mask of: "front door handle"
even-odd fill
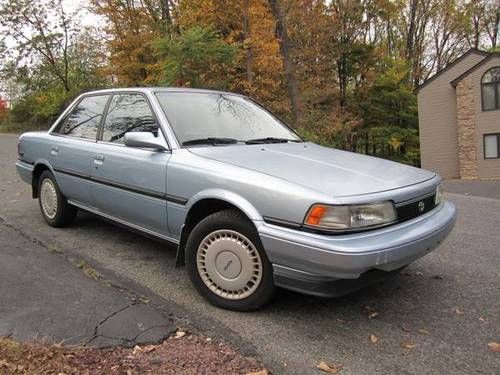
[[[59,151],[59,147],[57,146],[52,146],[51,149],[51,155],[57,156]]]

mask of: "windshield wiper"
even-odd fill
[[[208,137],[206,138],[194,139],[186,141],[182,143],[183,146],[196,145],[201,145],[208,144],[216,146],[214,145],[234,144],[239,142],[238,140],[231,138],[230,138]]]
[[[299,142],[301,141],[291,139],[283,138],[271,137],[268,137],[264,138],[260,138],[247,140],[245,143],[248,144],[255,144],[274,143],[280,143],[295,142]]]

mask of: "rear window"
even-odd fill
[[[96,96],[92,96],[84,97],[74,109],[70,113],[66,118],[58,132],[60,134],[78,138],[96,140],[99,126],[105,107],[110,95],[98,95]]]

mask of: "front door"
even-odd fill
[[[102,128],[102,133],[92,156],[91,178],[92,182],[92,192],[96,208],[106,214],[132,225],[164,236],[168,236],[166,201],[166,170],[170,152],[128,147],[124,146],[124,135],[130,131],[152,132],[158,137],[163,137],[153,112],[146,97],[139,93],[120,93],[113,95]]]

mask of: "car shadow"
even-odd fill
[[[168,262],[175,262],[176,252],[176,247],[172,244],[168,242],[145,234],[141,232],[121,225],[89,212],[79,211],[74,224],[71,228],[80,231],[85,231],[96,238],[107,238],[117,245],[126,245],[137,249],[137,253],[145,255],[141,258],[147,259],[148,255],[156,254],[155,259],[160,253],[162,258]]]
[[[449,286],[445,281],[433,278],[431,270],[427,270],[427,276],[422,275],[428,263],[423,267],[419,260],[393,277],[366,287],[342,297],[332,298],[324,298],[306,295],[300,293],[278,288],[275,298],[264,309],[251,313],[257,318],[261,316],[266,318],[281,319],[285,316],[294,316],[313,323],[317,321],[336,321],[340,324],[364,324],[368,320],[383,320],[401,322],[402,328],[417,329],[428,321],[436,311],[436,307],[442,305]],[[85,231],[85,235],[104,239],[113,243],[118,253],[126,253],[126,260],[152,262],[160,262],[167,273],[172,272],[175,266],[176,248],[162,241],[145,237],[141,234],[119,226],[90,213],[79,212],[77,221],[72,228],[79,231]],[[184,283],[189,284],[188,275],[182,271],[177,273]],[[207,303],[200,297],[200,303]]]

